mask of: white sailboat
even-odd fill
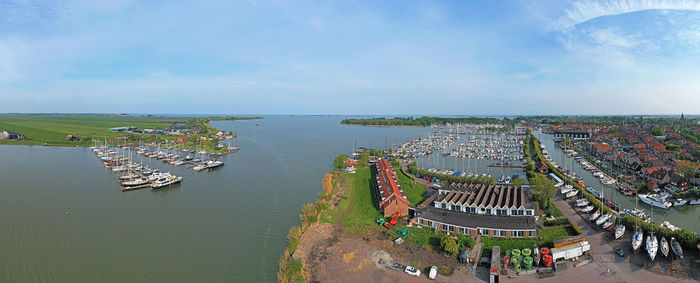
[[[600,216],[601,212],[601,210],[596,211],[590,218],[590,221],[594,221]]]
[[[657,253],[658,247],[658,243],[657,238],[653,235],[653,231],[652,234],[647,236],[646,243],[646,248],[649,256],[652,261],[654,260]]]

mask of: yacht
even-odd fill
[[[207,165],[204,163],[200,164],[199,164],[193,167],[193,170],[197,172],[207,169]]]
[[[633,250],[636,251],[641,247],[643,239],[643,232],[640,227],[638,229],[634,236],[633,235],[632,244]]]
[[[667,199],[663,196],[658,194],[648,194],[644,195],[639,195],[639,197],[643,202],[647,204],[665,209],[671,208],[672,204],[672,203],[666,200]]]
[[[681,229],[672,224],[668,221],[664,221],[663,223],[659,225],[660,227],[670,229],[671,231],[675,231]]]
[[[649,256],[652,261],[654,260],[658,250],[658,241],[656,237],[652,234],[653,235],[648,235],[646,239],[646,248]]]

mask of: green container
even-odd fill
[[[523,249],[521,253],[522,253],[523,256],[530,256],[532,254],[532,250],[530,249]]]
[[[521,256],[515,256],[515,255],[511,257],[511,263],[512,263],[514,267],[519,267],[521,263]]]
[[[527,256],[525,257],[524,258],[522,264],[525,269],[531,269],[533,264],[533,260],[532,257],[528,256]]]
[[[518,249],[513,249],[512,251],[512,255],[515,256],[519,256],[521,255],[521,251]]]

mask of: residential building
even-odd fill
[[[376,162],[373,167],[375,170],[375,192],[380,212],[386,217],[392,216],[398,213],[402,216],[407,216],[410,203],[408,200],[399,184],[396,173],[387,160],[383,158],[379,158]]]

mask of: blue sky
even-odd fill
[[[175,4],[158,1],[94,0],[42,1],[7,0],[0,2],[0,112],[221,113],[244,114],[646,114],[697,113],[700,108],[700,1],[431,1],[179,1]]]

